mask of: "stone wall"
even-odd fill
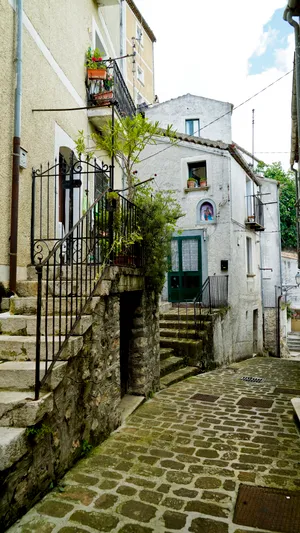
[[[38,501],[89,448],[102,442],[120,423],[121,384],[120,379],[120,321],[120,299],[124,296],[118,291],[118,283],[114,281],[107,295],[97,298],[93,313],[93,322],[91,328],[85,333],[83,348],[77,356],[69,359],[63,379],[53,392],[53,402],[52,406],[38,424],[29,428],[24,435],[24,455],[0,474],[0,522],[4,530]],[[159,322],[158,301],[141,290],[126,293],[127,302],[134,302],[127,307],[128,315],[132,315],[132,331],[129,336],[129,393],[148,396],[151,391],[159,389]]]
[[[264,333],[265,337],[264,344],[265,349],[269,352],[270,355],[275,355],[276,351],[276,308],[264,308]]]

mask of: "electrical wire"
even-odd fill
[[[234,107],[233,108],[231,112],[231,110],[227,112],[210,122],[206,124],[193,133],[193,136],[197,135],[197,133],[199,133],[204,129],[209,126],[236,110],[250,101],[266,90],[280,81],[288,75],[293,72],[293,69],[292,69],[259,91],[241,103]],[[165,148],[159,151],[154,154],[152,154],[141,160],[139,161],[141,162],[145,161],[159,154],[172,147],[174,145],[170,144],[172,145],[169,145]]]

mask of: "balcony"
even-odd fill
[[[247,210],[247,218],[245,222],[245,226],[256,231],[264,231],[264,217],[263,204],[261,200],[256,196],[246,196]]]
[[[113,105],[118,113],[118,117],[134,116],[136,113],[136,108],[120,70],[115,60],[110,60],[106,62],[107,64],[106,79],[88,78],[86,82],[88,106],[91,106],[88,110],[88,117],[97,129],[101,129],[104,123],[111,117],[112,113],[111,109]]]

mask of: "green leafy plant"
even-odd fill
[[[143,241],[145,263],[144,272],[146,279],[146,285],[147,289],[160,294],[164,285],[166,273],[170,270],[170,266],[168,258],[171,252],[171,241],[178,219],[184,215],[173,191],[169,190],[154,190],[151,185],[145,185],[137,188],[135,201],[140,209],[138,217],[141,234]]]
[[[105,151],[109,157],[115,156],[122,165],[127,180],[128,192],[128,199],[133,201],[135,194],[135,186],[137,182],[134,171],[134,166],[140,162],[140,154],[147,146],[156,145],[159,138],[166,136],[170,139],[172,143],[178,142],[175,133],[169,124],[165,130],[160,129],[159,122],[151,122],[140,114],[133,117],[126,117],[112,123],[112,120],[107,121],[102,127],[101,135],[93,132],[91,136],[95,144],[94,151]],[[79,131],[79,135],[75,143],[78,154],[86,154],[87,150],[85,144],[83,131]],[[89,154],[91,158],[91,152]]]
[[[103,82],[104,89],[107,91],[110,91],[112,88],[114,84],[114,79],[112,75],[108,74],[105,80]]]
[[[81,444],[80,450],[80,454],[81,456],[85,456],[89,454],[93,447],[88,441],[84,439]]]
[[[95,50],[93,50],[89,47],[86,53],[86,57],[85,66],[89,69],[102,69],[106,70],[106,64],[103,60],[101,56],[102,55],[99,49],[95,47]]]
[[[281,243],[283,249],[297,249],[296,218],[296,187],[294,175],[291,171],[286,172],[283,170],[280,162],[275,162],[270,165],[266,165],[265,163],[259,163],[256,170],[262,172],[265,178],[274,179],[279,183],[279,205],[280,213],[281,235]]]
[[[29,438],[33,438],[38,441],[40,440],[48,434],[53,434],[53,430],[50,427],[43,423],[40,427],[35,426],[27,427],[26,434]]]

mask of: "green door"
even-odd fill
[[[171,246],[171,270],[168,274],[168,293],[170,302],[175,302],[192,301],[199,291],[202,284],[201,257],[201,236],[197,237],[177,237],[172,239]]]

